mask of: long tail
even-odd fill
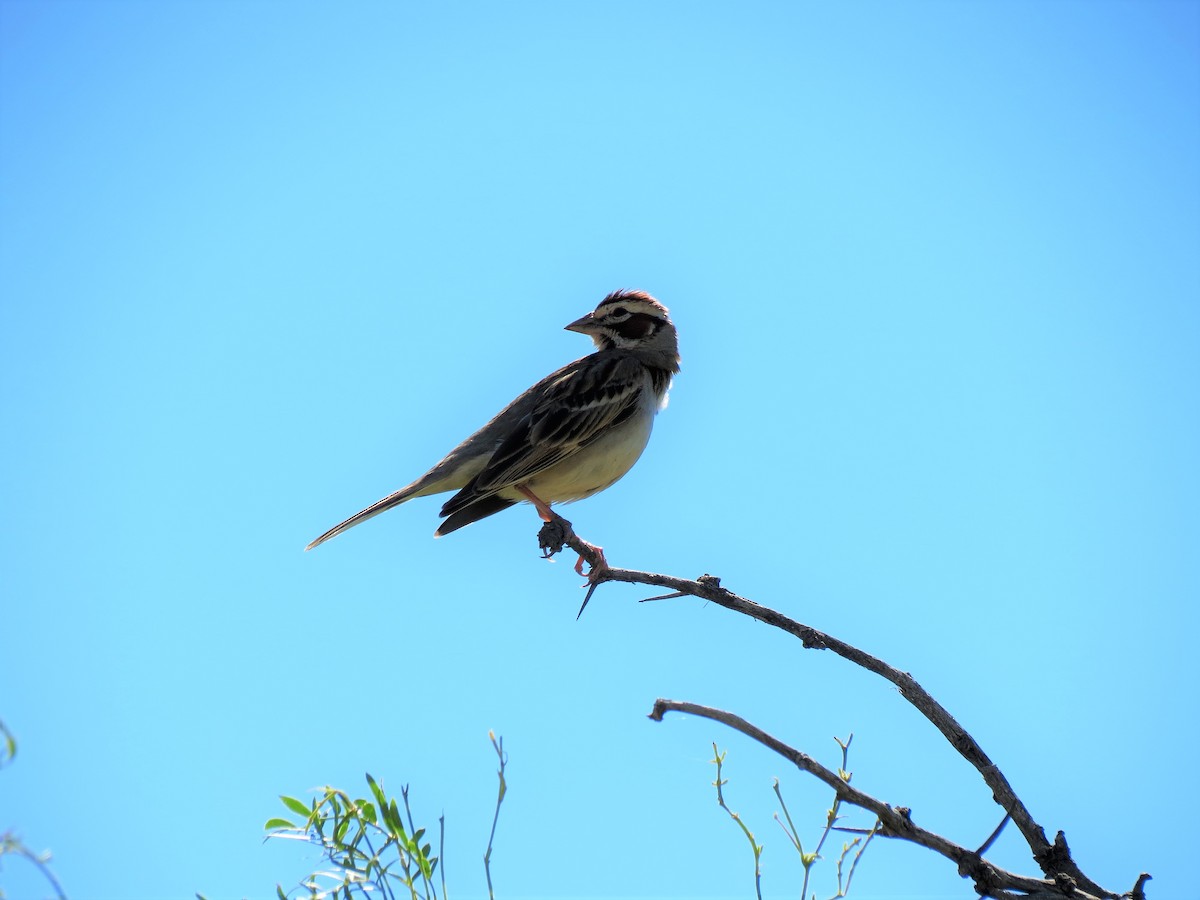
[[[414,485],[410,485],[378,501],[330,529],[305,547],[306,552],[351,528],[392,508],[418,495],[417,491],[413,490]]]

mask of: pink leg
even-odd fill
[[[517,485],[516,489],[534,504],[542,521],[547,522],[552,521],[552,516],[549,504],[546,503],[536,496],[533,492],[523,485]]]

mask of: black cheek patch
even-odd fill
[[[660,326],[660,320],[653,316],[645,313],[635,313],[625,320],[611,326],[613,331],[626,340],[640,340],[649,337]]]

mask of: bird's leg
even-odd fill
[[[597,572],[609,567],[602,548],[579,539],[599,557],[598,565],[593,565],[588,573],[583,572],[584,556],[579,556],[574,568],[577,573],[592,582]],[[522,485],[517,485],[516,490],[526,497],[535,506],[542,521],[548,523],[554,520],[554,516],[549,505],[536,496],[530,489]]]
[[[522,485],[517,485],[516,490],[525,496],[536,508],[540,518],[544,522],[548,522],[552,521],[553,517],[550,506],[538,497],[529,489]]]

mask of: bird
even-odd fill
[[[620,289],[607,294],[593,310],[564,327],[593,339],[595,351],[555,371],[522,393],[475,433],[469,436],[422,476],[329,529],[306,547],[308,551],[353,527],[414,498],[455,491],[440,509],[441,523],[433,536],[441,537],[523,501],[532,503],[543,521],[552,521],[551,505],[587,498],[613,485],[633,467],[647,445],[656,414],[666,406],[669,389],[680,368],[677,331],[666,307],[644,290]],[[599,551],[600,569],[607,566],[601,547]],[[575,569],[582,576],[582,556]]]

